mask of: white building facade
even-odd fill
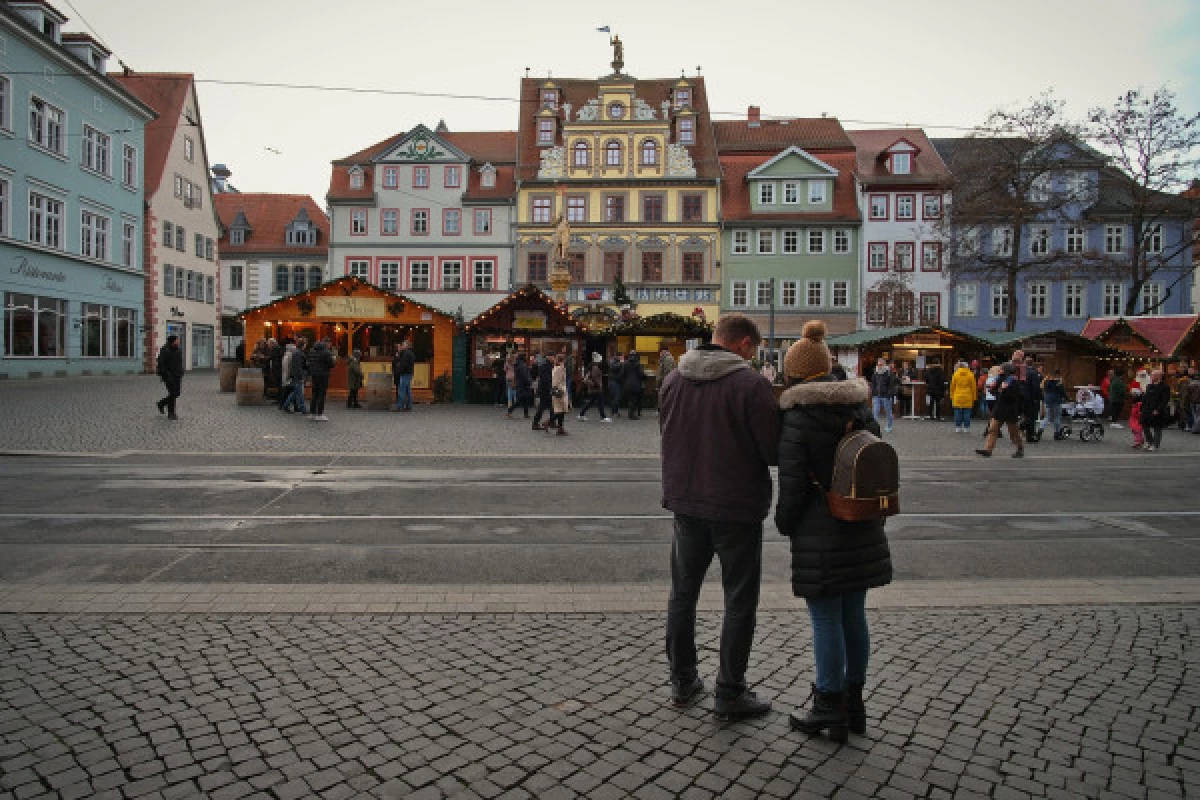
[[[921,129],[891,129],[847,132],[857,148],[857,177],[862,216],[860,257],[860,328],[926,325],[946,325],[950,314],[949,286],[944,268],[945,238],[942,221],[949,205],[950,172]]]

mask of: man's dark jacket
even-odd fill
[[[392,361],[392,371],[394,380],[400,376],[414,374],[415,356],[411,348],[404,348],[399,352],[394,355]]]
[[[313,345],[308,355],[307,364],[310,375],[316,378],[328,378],[335,361],[333,354],[325,343],[319,341]]]
[[[177,385],[184,375],[184,366],[182,349],[178,347],[173,347],[169,344],[164,344],[160,349],[157,358],[156,373],[164,382],[170,384],[173,380]]]
[[[1159,380],[1158,382],[1152,383],[1146,388],[1141,406],[1140,420],[1143,426],[1159,428],[1167,427],[1170,423],[1170,390],[1164,380]]]
[[[871,395],[874,397],[891,398],[895,397],[898,389],[899,381],[895,373],[888,369],[876,369],[872,376],[871,383]]]
[[[773,485],[768,467],[777,463],[780,424],[779,412],[770,383],[739,356],[716,345],[704,345],[686,353],[664,383],[660,395],[663,507],[678,514],[716,521],[759,523],[769,514]]]
[[[547,403],[551,401],[552,395],[553,382],[552,367],[548,360],[538,360],[537,367],[537,395],[539,400],[543,400]]]
[[[848,522],[836,519],[830,514],[823,488],[830,485],[837,446],[848,428],[868,430],[879,436],[879,429],[867,404],[870,391],[865,379],[840,381],[825,377],[790,387],[781,395],[782,427],[779,449],[779,476],[780,494],[774,518],[780,532],[791,539],[791,582],[795,597],[816,598],[869,589],[892,582],[892,563],[882,520]]]

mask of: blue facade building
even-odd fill
[[[0,291],[4,304],[0,378],[133,373],[141,370],[144,287],[141,258],[144,210],[142,171],[145,126],[155,113],[105,75],[109,51],[87,35],[61,32],[67,18],[46,2],[0,2]]]
[[[968,226],[951,214],[954,241],[949,254],[970,265],[953,271],[949,327],[971,333],[1005,331],[1010,302],[1016,304],[1016,331],[1063,330],[1079,334],[1090,317],[1125,316],[1133,286],[1131,275],[1135,236],[1141,240],[1138,258],[1145,260],[1153,274],[1140,288],[1135,309],[1136,315],[1193,314],[1192,216],[1186,199],[1167,194],[1153,193],[1150,214],[1142,214],[1145,230],[1135,230],[1139,217],[1134,211],[1136,188],[1128,176],[1108,165],[1105,156],[1078,141],[1063,140],[1052,143],[1050,155],[1039,153],[1041,175],[1030,183],[1030,195],[1044,194],[1046,210],[1015,233],[1000,210],[990,222],[986,208],[979,204],[970,212]],[[933,142],[952,169],[987,151],[978,139],[940,139]],[[1014,298],[1008,296],[1007,274],[1001,263],[1011,256],[1016,247],[1021,265]],[[1004,198],[997,195],[996,206],[1004,206]]]

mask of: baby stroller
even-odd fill
[[[1078,436],[1081,442],[1103,440],[1105,430],[1101,420],[1105,405],[1103,397],[1097,392],[1087,387],[1081,387],[1077,393],[1075,402],[1063,404],[1063,426],[1056,435],[1056,439],[1067,439],[1073,435],[1072,422],[1080,426]]]

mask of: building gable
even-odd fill
[[[747,174],[749,180],[761,178],[789,178],[826,177],[837,178],[839,171],[825,162],[794,145]]]
[[[423,125],[419,124],[388,148],[372,159],[375,163],[394,163],[469,162],[471,157]]]

